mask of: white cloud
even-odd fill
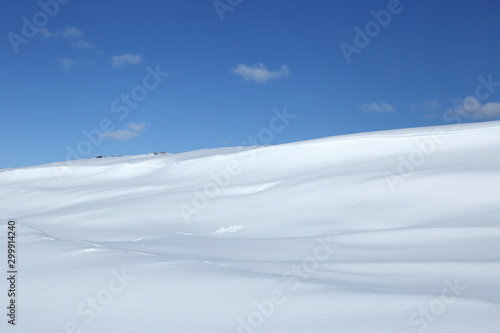
[[[145,129],[145,125],[142,121],[141,123],[129,123],[126,125],[126,129],[119,130],[112,132],[103,133],[101,138],[110,138],[121,141],[129,140],[140,135]]]
[[[52,33],[45,28],[40,28],[39,31],[41,35],[47,38],[53,37],[53,33]]]
[[[69,26],[65,28],[66,29],[62,32],[62,36],[66,38],[68,38],[81,37],[83,34],[81,30],[73,26]]]
[[[485,104],[481,104],[477,97],[469,96],[459,101],[454,108],[454,113],[462,117],[466,118],[471,117],[477,120],[484,120],[491,119],[500,118],[500,103],[496,102],[490,102]]]
[[[145,127],[145,125],[142,121],[141,123],[129,123],[128,122],[127,127],[134,131],[139,132],[140,132],[144,131]]]
[[[286,65],[282,65],[279,70],[269,70],[264,64],[260,63],[256,65],[250,66],[244,64],[240,64],[235,67],[231,69],[231,72],[240,76],[246,81],[255,81],[259,83],[264,83],[268,81],[274,80],[286,77],[290,75],[291,71]]]
[[[67,71],[72,67],[80,63],[81,62],[67,58],[57,58],[56,61],[59,64],[60,68],[66,71]]]
[[[60,68],[66,71],[67,71],[74,66],[79,65],[93,65],[94,63],[85,59],[78,60],[62,57],[56,59],[56,63],[58,64]]]
[[[42,36],[49,38],[61,37],[66,38],[74,38],[83,36],[83,34],[81,30],[73,26],[68,26],[63,30],[49,31],[48,29],[44,28],[40,28],[39,31],[40,32]]]
[[[126,65],[135,64],[139,63],[143,61],[143,59],[141,55],[137,55],[126,53],[121,55],[116,55],[112,57],[112,61],[113,67],[120,67]]]
[[[433,111],[441,108],[441,105],[439,101],[435,100],[429,100],[414,104],[410,104],[410,108],[413,110]]]
[[[67,26],[64,30],[50,31],[45,28],[41,28],[39,31],[41,35],[47,38],[61,38],[67,40],[71,42],[71,46],[75,48],[86,49],[93,49],[97,50],[97,48],[91,43],[83,39],[82,40],[83,32],[79,28],[72,26]]]
[[[82,39],[81,39],[77,41],[72,43],[72,46],[76,48],[87,49],[92,49],[96,47],[91,43]]]
[[[363,111],[370,113],[391,113],[396,111],[396,108],[392,105],[388,103],[377,103],[374,102],[370,103],[365,103],[361,104],[359,108]]]
[[[481,106],[478,113],[474,115],[477,119],[489,119],[500,118],[500,103],[496,102],[491,102],[485,104]]]

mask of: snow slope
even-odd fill
[[[208,332],[321,332],[362,333],[460,332],[499,333],[500,325],[500,122],[363,133],[268,147],[223,148],[176,154],[105,158],[55,163],[32,167],[0,170],[0,268],[6,273],[7,220],[16,218],[19,268],[16,327],[7,324],[6,309],[0,322],[1,332],[44,333],[81,332],[103,333]],[[5,310],[7,285],[0,282],[0,301]]]

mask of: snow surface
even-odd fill
[[[170,332],[290,332],[393,333],[430,332],[499,333],[500,325],[500,122],[484,123],[366,133],[313,140],[275,146],[210,149],[179,154],[130,156],[62,162],[32,167],[0,170],[0,266],[5,273],[7,220],[17,218],[19,268],[17,326],[6,324],[7,285],[0,282],[1,332],[44,333],[81,332],[105,333]]]

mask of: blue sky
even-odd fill
[[[164,151],[174,153],[199,149],[248,144],[282,143],[358,132],[500,119],[500,51],[498,36],[500,29],[500,4],[497,0],[458,1],[404,0],[272,1],[266,0],[88,1],[70,0],[10,1],[0,20],[2,72],[1,78],[0,167],[16,167],[98,156],[130,155]]]

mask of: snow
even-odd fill
[[[9,326],[5,314],[1,316],[1,332],[61,333],[66,332],[120,333],[135,332],[301,332],[384,333],[441,332],[500,332],[500,323],[500,122],[489,122],[355,134],[267,147],[218,148],[178,154],[102,158],[55,163],[31,167],[0,170],[0,241],[1,269],[7,272],[5,246],[8,219],[16,219],[19,272],[16,327]],[[7,305],[6,284],[1,283],[1,303]]]

